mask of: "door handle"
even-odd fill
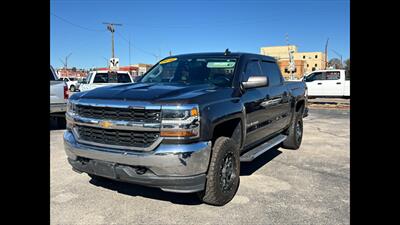
[[[317,83],[317,85],[321,85],[323,83]]]
[[[340,82],[335,83],[338,84],[338,85],[342,83]]]

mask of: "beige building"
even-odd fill
[[[293,56],[296,63],[296,77],[302,77],[303,75],[315,70],[324,69],[326,68],[325,58],[325,54],[322,52],[298,52],[297,46],[293,45],[287,46],[281,46],[265,47],[261,47],[260,52],[263,55],[267,55],[276,58],[279,64],[282,68],[281,69],[282,73],[285,78],[289,76],[290,72],[287,69],[288,63],[284,62],[289,60],[289,50],[293,50]],[[302,63],[299,61],[303,61]]]

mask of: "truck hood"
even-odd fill
[[[206,94],[211,92],[212,93],[221,88],[214,85],[208,84],[191,85],[181,84],[175,84],[167,83],[169,84],[151,83],[135,83],[133,84],[128,84],[113,86],[103,87],[97,88],[93,90],[81,93],[81,94],[75,98],[84,99],[99,99],[133,101],[148,101],[152,102],[157,101],[172,101],[190,99]]]

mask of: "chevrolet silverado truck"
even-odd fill
[[[227,51],[219,53],[209,53],[187,54],[167,57],[156,64],[135,83],[100,88],[72,95],[69,99],[66,116],[68,125],[64,135],[65,150],[74,171],[87,173],[92,179],[111,179],[159,188],[169,192],[192,193],[196,192],[203,202],[219,206],[228,203],[235,195],[239,185],[241,162],[249,162],[276,145],[289,149],[299,149],[303,134],[303,117],[307,115],[307,90],[304,82],[285,82],[276,61],[272,57],[247,53],[232,53]]]

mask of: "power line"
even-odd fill
[[[80,25],[73,23],[55,14],[51,12],[50,13],[50,14],[59,19],[69,24],[82,29],[94,32],[103,32],[106,30],[100,29],[95,29],[84,27]]]
[[[157,62],[160,57],[160,55],[155,54],[146,50],[140,48],[136,46],[137,47],[133,47],[133,48],[138,50],[144,53],[151,55],[157,59]],[[126,38],[118,31],[116,31],[117,34],[129,44],[130,44],[130,41]]]

